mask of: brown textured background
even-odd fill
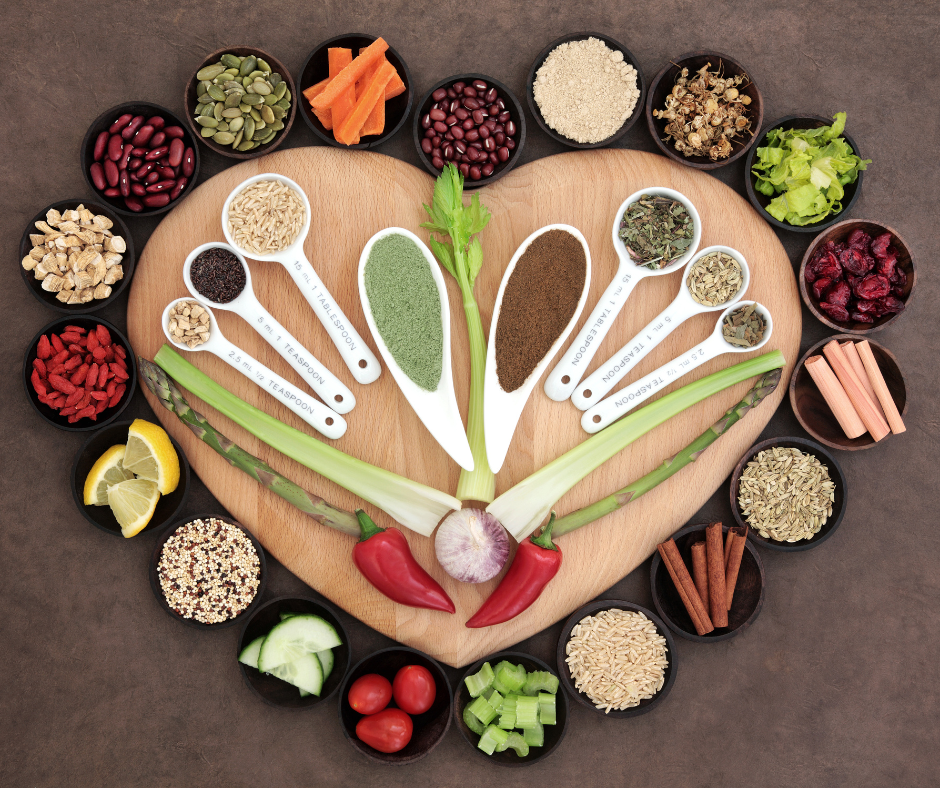
[[[3,463],[0,540],[0,659],[5,669],[0,698],[0,786],[201,786],[388,785],[474,786],[500,780],[516,785],[928,786],[937,782],[940,553],[935,514],[940,334],[935,317],[936,195],[940,10],[935,3],[823,2],[696,4],[687,2],[483,3],[193,3],[106,0],[93,4],[5,3],[6,57],[0,174],[7,281],[0,300],[8,322],[0,354],[6,419],[0,428]],[[105,108],[138,98],[179,110],[181,86],[204,55],[222,46],[246,43],[269,49],[295,72],[316,43],[338,33],[363,31],[385,36],[408,61],[419,91],[450,73],[477,71],[494,75],[522,96],[530,61],[548,41],[577,30],[599,30],[619,39],[638,56],[648,81],[669,58],[699,48],[723,51],[743,62],[763,91],[767,122],[787,114],[848,112],[848,128],[864,155],[874,159],[853,215],[891,224],[911,243],[920,269],[913,308],[877,338],[897,355],[908,381],[908,432],[870,451],[839,455],[851,486],[848,512],[839,532],[821,548],[800,555],[763,552],[768,582],[765,609],[747,634],[719,645],[678,642],[679,678],[664,705],[649,716],[615,722],[575,706],[568,735],[555,756],[525,771],[504,771],[475,757],[455,729],[426,760],[399,770],[378,768],[344,743],[334,702],[294,714],[265,706],[245,688],[233,657],[238,627],[209,634],[183,627],[160,611],[145,578],[153,537],[122,542],[92,528],[75,510],[66,484],[70,463],[82,439],[47,426],[27,405],[20,378],[25,343],[55,315],[30,297],[19,280],[17,244],[28,217],[53,200],[90,194],[78,168],[78,146],[89,123]],[[604,594],[649,605],[648,562]],[[355,661],[390,642],[345,615]],[[267,596],[306,592],[306,586],[272,561]],[[560,624],[518,645],[518,649],[552,661]],[[563,151],[530,123],[523,162]],[[380,151],[418,164],[407,126]],[[786,401],[764,435],[802,434]],[[729,519],[726,486],[721,487],[695,520]],[[651,152],[654,147],[641,120],[618,144]],[[779,234],[793,262],[797,264],[811,236]],[[743,161],[718,171],[716,176],[743,193]],[[830,333],[804,311],[804,348]],[[314,137],[299,117],[285,146],[314,145]],[[203,149],[201,180],[221,171],[229,162]],[[131,219],[135,244],[141,250],[157,219]],[[187,513],[218,506],[197,481]],[[100,313],[123,328],[126,296]],[[151,416],[140,394],[125,416]]]

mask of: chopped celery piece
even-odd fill
[[[525,741],[522,734],[514,731],[508,733],[507,741],[502,745],[497,746],[496,752],[501,752],[511,748],[516,752],[517,756],[523,757],[529,754],[529,746]]]
[[[493,725],[489,725],[484,731],[477,747],[491,756],[498,747],[507,743],[509,737],[509,733]]]
[[[464,722],[470,730],[477,734],[481,734],[485,731],[485,726],[470,709],[470,703],[464,708],[463,717]]]
[[[512,693],[519,692],[522,688],[525,682],[526,672],[522,665],[514,665],[507,661],[502,661],[496,666],[495,673],[494,685],[501,694],[505,695]]]
[[[510,730],[516,727],[516,713],[514,707],[513,709],[500,712],[500,716],[497,724],[501,729]]]
[[[494,711],[498,711],[504,699],[502,695],[496,690],[491,688],[490,690],[484,691],[483,696],[494,710]]]
[[[539,708],[539,722],[543,725],[556,725],[556,696],[553,694],[543,693],[539,693],[537,697]]]
[[[466,707],[468,711],[474,715],[485,725],[490,723],[496,716],[497,712],[484,697],[478,697]]]
[[[544,732],[543,725],[537,721],[533,726],[524,728],[523,731],[523,737],[526,744],[531,747],[534,746],[539,747],[544,746]]]
[[[559,684],[558,677],[547,671],[535,671],[527,674],[523,691],[526,696],[535,696],[542,692],[547,692],[553,694],[557,692]]]
[[[538,723],[538,701],[537,697],[531,696],[518,696],[516,703],[516,727],[526,729]]]
[[[470,694],[474,698],[478,697],[488,688],[492,685],[495,676],[492,667],[486,661],[477,673],[467,677],[465,683]]]

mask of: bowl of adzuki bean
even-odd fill
[[[413,132],[419,158],[432,175],[438,176],[447,162],[453,162],[465,177],[465,189],[478,188],[493,182],[510,170],[519,159],[526,132],[522,106],[510,90],[501,82],[482,74],[466,74],[447,78],[435,84],[419,103],[414,121]]]
[[[88,184],[105,203],[123,216],[159,214],[169,210],[183,197],[191,191],[198,177],[199,159],[197,141],[182,119],[162,106],[147,102],[129,102],[110,109],[100,115],[89,127],[81,147],[81,168]]]

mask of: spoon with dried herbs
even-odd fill
[[[724,246],[712,246],[698,253],[682,270],[683,283],[673,302],[616,353],[593,372],[575,391],[570,400],[582,411],[593,407],[607,394],[654,348],[680,325],[693,316],[701,313],[724,310],[740,301],[748,287],[749,271],[746,261],[739,251]]]
[[[649,187],[632,194],[617,210],[612,228],[612,242],[619,259],[619,266],[613,278],[575,339],[547,377],[544,386],[545,393],[553,400],[562,401],[572,396],[599,347],[636,285],[646,277],[665,275],[680,271],[696,253],[701,237],[701,222],[697,211],[689,199],[677,191],[660,187]],[[631,229],[636,223],[643,228],[635,233]]]
[[[771,316],[767,308],[757,302],[748,301],[738,303],[726,309],[720,317],[712,334],[703,342],[639,380],[594,405],[582,415],[581,423],[584,430],[590,433],[596,433],[623,416],[635,407],[688,373],[710,360],[726,353],[747,353],[764,347],[771,337],[773,326]]]

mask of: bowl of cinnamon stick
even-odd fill
[[[667,626],[682,637],[695,642],[717,642],[732,638],[749,628],[757,617],[763,605],[765,581],[763,564],[747,528],[725,526],[720,523],[687,525],[659,547],[653,558],[651,570],[651,589],[655,608]]]

